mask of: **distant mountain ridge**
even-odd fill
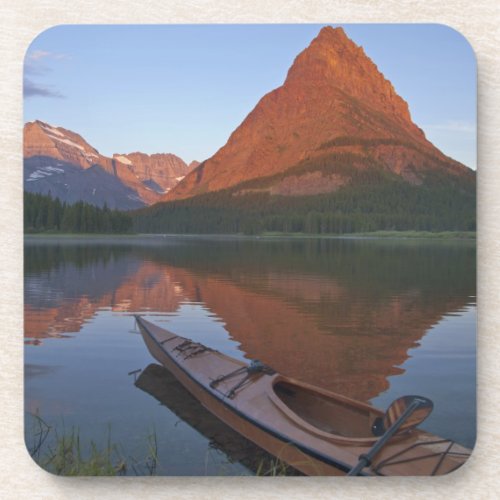
[[[99,206],[106,205],[111,208],[130,210],[155,203],[190,171],[190,167],[180,158],[172,154],[159,154],[149,155],[138,153],[115,155],[111,158],[102,155],[79,134],[61,127],[56,127],[37,120],[26,124],[24,128],[24,186],[27,191],[46,194],[50,192],[54,196],[68,202],[84,201]]]
[[[125,154],[114,154],[113,159],[130,166],[141,181],[159,193],[165,193],[169,191],[191,171],[198,162],[192,162],[189,166],[179,157],[173,154],[155,154],[149,155],[139,152]]]
[[[460,163],[446,156],[427,140],[422,130],[412,122],[408,106],[361,48],[352,42],[341,28],[328,27],[323,28],[307,48],[297,56],[282,86],[266,94],[229,138],[224,146],[185,177],[177,186],[163,197],[166,201],[183,199],[231,188],[238,194],[253,192],[266,192],[272,195],[311,195],[336,191],[351,182],[356,171],[373,170],[394,174],[412,185],[421,185],[436,174],[451,178],[461,178],[473,185],[475,181],[475,173]]]

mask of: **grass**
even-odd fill
[[[287,464],[278,458],[276,458],[269,461],[265,460],[261,460],[258,465],[255,475],[258,476],[273,477],[277,477],[295,475],[299,474]]]
[[[68,432],[63,427],[62,432],[47,423],[38,413],[29,415],[32,419],[31,434],[27,435],[27,448],[30,455],[39,466],[48,472],[61,476],[122,476],[126,475],[147,476],[153,476],[160,475],[158,471],[160,463],[159,459],[157,434],[154,430],[146,437],[148,450],[146,456],[139,460],[129,455],[126,459],[120,451],[121,447],[111,441],[111,427],[109,427],[106,442],[100,448],[94,441],[82,442],[79,430],[73,426]],[[254,470],[256,476],[291,476],[299,473],[278,458],[260,459]]]
[[[120,452],[119,446],[111,442],[111,428],[109,428],[106,443],[100,447],[93,441],[82,443],[79,430],[73,427],[68,432],[63,428],[62,433],[50,425],[37,414],[30,414],[33,419],[33,424],[30,439],[30,443],[27,447],[29,453],[35,462],[43,469],[54,474],[64,476],[115,476],[131,474],[136,475],[156,475],[158,464],[158,450],[156,433],[154,431],[147,436],[148,446],[148,455],[142,460],[137,460],[131,457],[126,460]]]

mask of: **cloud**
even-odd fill
[[[29,60],[37,60],[41,59],[50,55],[50,52],[45,51],[41,50],[37,50],[27,54],[26,58]]]
[[[449,121],[445,123],[429,125],[425,129],[431,130],[435,130],[453,132],[472,133],[476,133],[476,127],[474,123],[463,121]]]
[[[33,81],[29,76],[36,76],[45,75],[53,70],[46,64],[52,61],[57,61],[70,59],[69,55],[61,53],[50,52],[45,50],[35,50],[26,54],[24,68],[24,83],[23,94],[25,98],[36,97],[62,98],[66,97],[51,85],[46,85]]]
[[[66,60],[71,58],[68,54],[51,52],[42,50],[36,50],[31,52],[26,55],[26,60],[31,61],[38,61],[43,59]]]
[[[25,98],[36,97],[61,98],[66,97],[56,89],[50,86],[44,86],[25,78],[23,88],[23,94]]]
[[[47,65],[54,61],[68,60],[72,58],[68,54],[51,52],[43,50],[36,50],[27,53],[24,62],[24,69],[25,73],[34,74],[44,74],[50,72],[51,68]]]

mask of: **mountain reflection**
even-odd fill
[[[366,401],[388,388],[387,377],[401,372],[400,365],[408,358],[408,350],[417,345],[425,333],[444,316],[462,309],[475,298],[475,247],[473,242],[444,242],[357,240],[243,240],[175,239],[173,244],[152,239],[146,246],[129,242],[113,245],[71,245],[26,243],[25,251],[25,337],[32,343],[49,336],[56,337],[80,331],[83,324],[104,308],[127,313],[150,311],[175,314],[182,303],[200,303],[223,322],[227,331],[249,358],[259,359],[287,375]]]

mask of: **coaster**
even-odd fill
[[[459,33],[443,25],[89,25],[57,26],[39,34],[26,52],[24,70],[25,441],[30,456],[40,467],[56,475],[263,476],[424,476],[448,474],[466,463],[476,439],[476,64],[472,48]]]

